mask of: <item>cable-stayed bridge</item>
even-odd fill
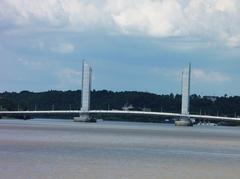
[[[81,103],[82,105],[81,110],[60,110],[38,111],[0,111],[0,116],[17,115],[27,115],[31,116],[38,115],[63,115],[61,114],[68,115],[75,115],[80,117],[74,117],[74,121],[79,122],[89,122],[93,121],[92,115],[100,114],[119,115],[136,115],[155,116],[172,117],[176,119],[175,124],[182,126],[191,126],[192,124],[191,118],[192,119],[208,120],[219,121],[236,122],[240,122],[240,118],[227,117],[223,116],[219,116],[199,115],[189,114],[189,107],[190,85],[191,69],[191,65],[189,64],[188,68],[184,69],[182,76],[182,102],[181,113],[156,112],[139,111],[119,110],[91,110],[90,107],[91,80],[91,76],[92,70],[90,66],[87,63],[83,62],[82,73],[82,94]]]

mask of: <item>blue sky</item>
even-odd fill
[[[75,90],[81,88],[81,67],[83,58],[93,67],[93,88],[98,90],[103,89],[118,91],[129,90],[146,91],[160,94],[181,92],[181,70],[187,66],[188,62],[192,62],[192,78],[191,93],[196,93],[202,95],[240,95],[240,2],[236,0],[40,0],[1,0],[0,9],[0,91],[19,91],[23,90],[42,91],[53,89],[60,90]]]

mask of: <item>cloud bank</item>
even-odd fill
[[[215,84],[218,83],[218,84],[227,82],[231,80],[231,78],[226,74],[220,72],[212,71],[208,72],[201,69],[193,69],[192,74],[194,80],[204,82]]]
[[[100,1],[94,0],[40,0],[1,0],[0,7],[0,30],[5,32],[16,28],[52,30],[81,31],[86,31],[99,29],[103,29],[108,33],[117,33],[126,35],[143,36],[158,38],[176,38],[180,37],[198,39],[220,43],[222,42],[231,49],[240,46],[240,2],[237,0],[113,0],[104,0]]]
[[[69,43],[61,43],[56,46],[51,48],[52,51],[55,52],[62,54],[66,54],[71,53],[75,50],[75,46],[73,44]]]

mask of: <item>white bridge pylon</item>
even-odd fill
[[[191,71],[191,64],[189,64],[188,68],[185,68],[182,73],[182,101],[181,110],[181,114],[188,115],[189,113],[189,107],[190,97],[189,99],[190,95],[190,87]]]
[[[188,68],[185,68],[182,73],[182,95],[181,112],[182,116],[179,121],[175,121],[175,124],[181,126],[191,126],[192,124],[192,123],[189,116],[189,110],[190,104],[189,106],[190,100],[190,90],[191,72],[191,65],[190,62]],[[186,116],[188,117],[183,117]]]
[[[83,112],[79,117],[75,117],[73,121],[80,122],[87,122],[91,121],[91,119],[89,113],[83,113],[90,110],[90,103],[91,83],[92,85],[91,76],[92,70],[90,66],[84,61],[83,60],[82,75],[82,103],[81,112]],[[181,119],[178,121],[176,121],[176,125],[181,125],[185,126],[186,125],[191,127],[192,123],[189,116],[189,110],[190,92],[190,88],[191,70],[191,66],[190,62],[188,68],[185,68],[182,73],[182,96],[181,111],[181,115],[174,117],[178,117]]]
[[[181,114],[175,113],[154,112],[132,111],[109,110],[90,110],[90,101],[91,85],[92,81],[91,80],[91,76],[92,70],[90,66],[83,61],[82,84],[82,105],[80,113],[80,117],[78,117],[74,118],[74,121],[86,122],[90,122],[92,119],[90,118],[90,114],[111,114],[142,115],[164,116],[169,117],[175,117],[179,119],[179,121],[176,121],[175,124],[181,126],[191,126],[192,124],[190,117],[191,118],[201,119],[218,120],[236,121],[240,121],[240,119],[238,118],[221,117],[217,116],[212,116],[192,115],[189,113],[190,101],[190,92],[191,70],[191,64],[189,63],[188,67],[183,70],[182,75],[182,97],[181,110]]]
[[[90,100],[91,94],[92,76],[92,68],[84,61],[83,60],[82,69],[82,82],[81,105],[81,110],[82,112],[86,112],[90,110]],[[81,113],[79,117],[75,117],[74,120],[76,122],[90,122],[91,120],[90,115],[87,113]]]

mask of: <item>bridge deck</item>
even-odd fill
[[[44,114],[49,115],[70,114],[107,114],[126,115],[141,115],[156,116],[175,117],[186,117],[198,119],[216,120],[223,121],[239,121],[240,123],[240,118],[227,117],[219,116],[199,115],[195,115],[191,114],[187,115],[183,115],[179,113],[174,113],[158,112],[154,112],[136,111],[132,111],[112,110],[92,110],[88,111],[74,110],[53,110],[49,111],[0,111],[0,115],[40,115]]]

